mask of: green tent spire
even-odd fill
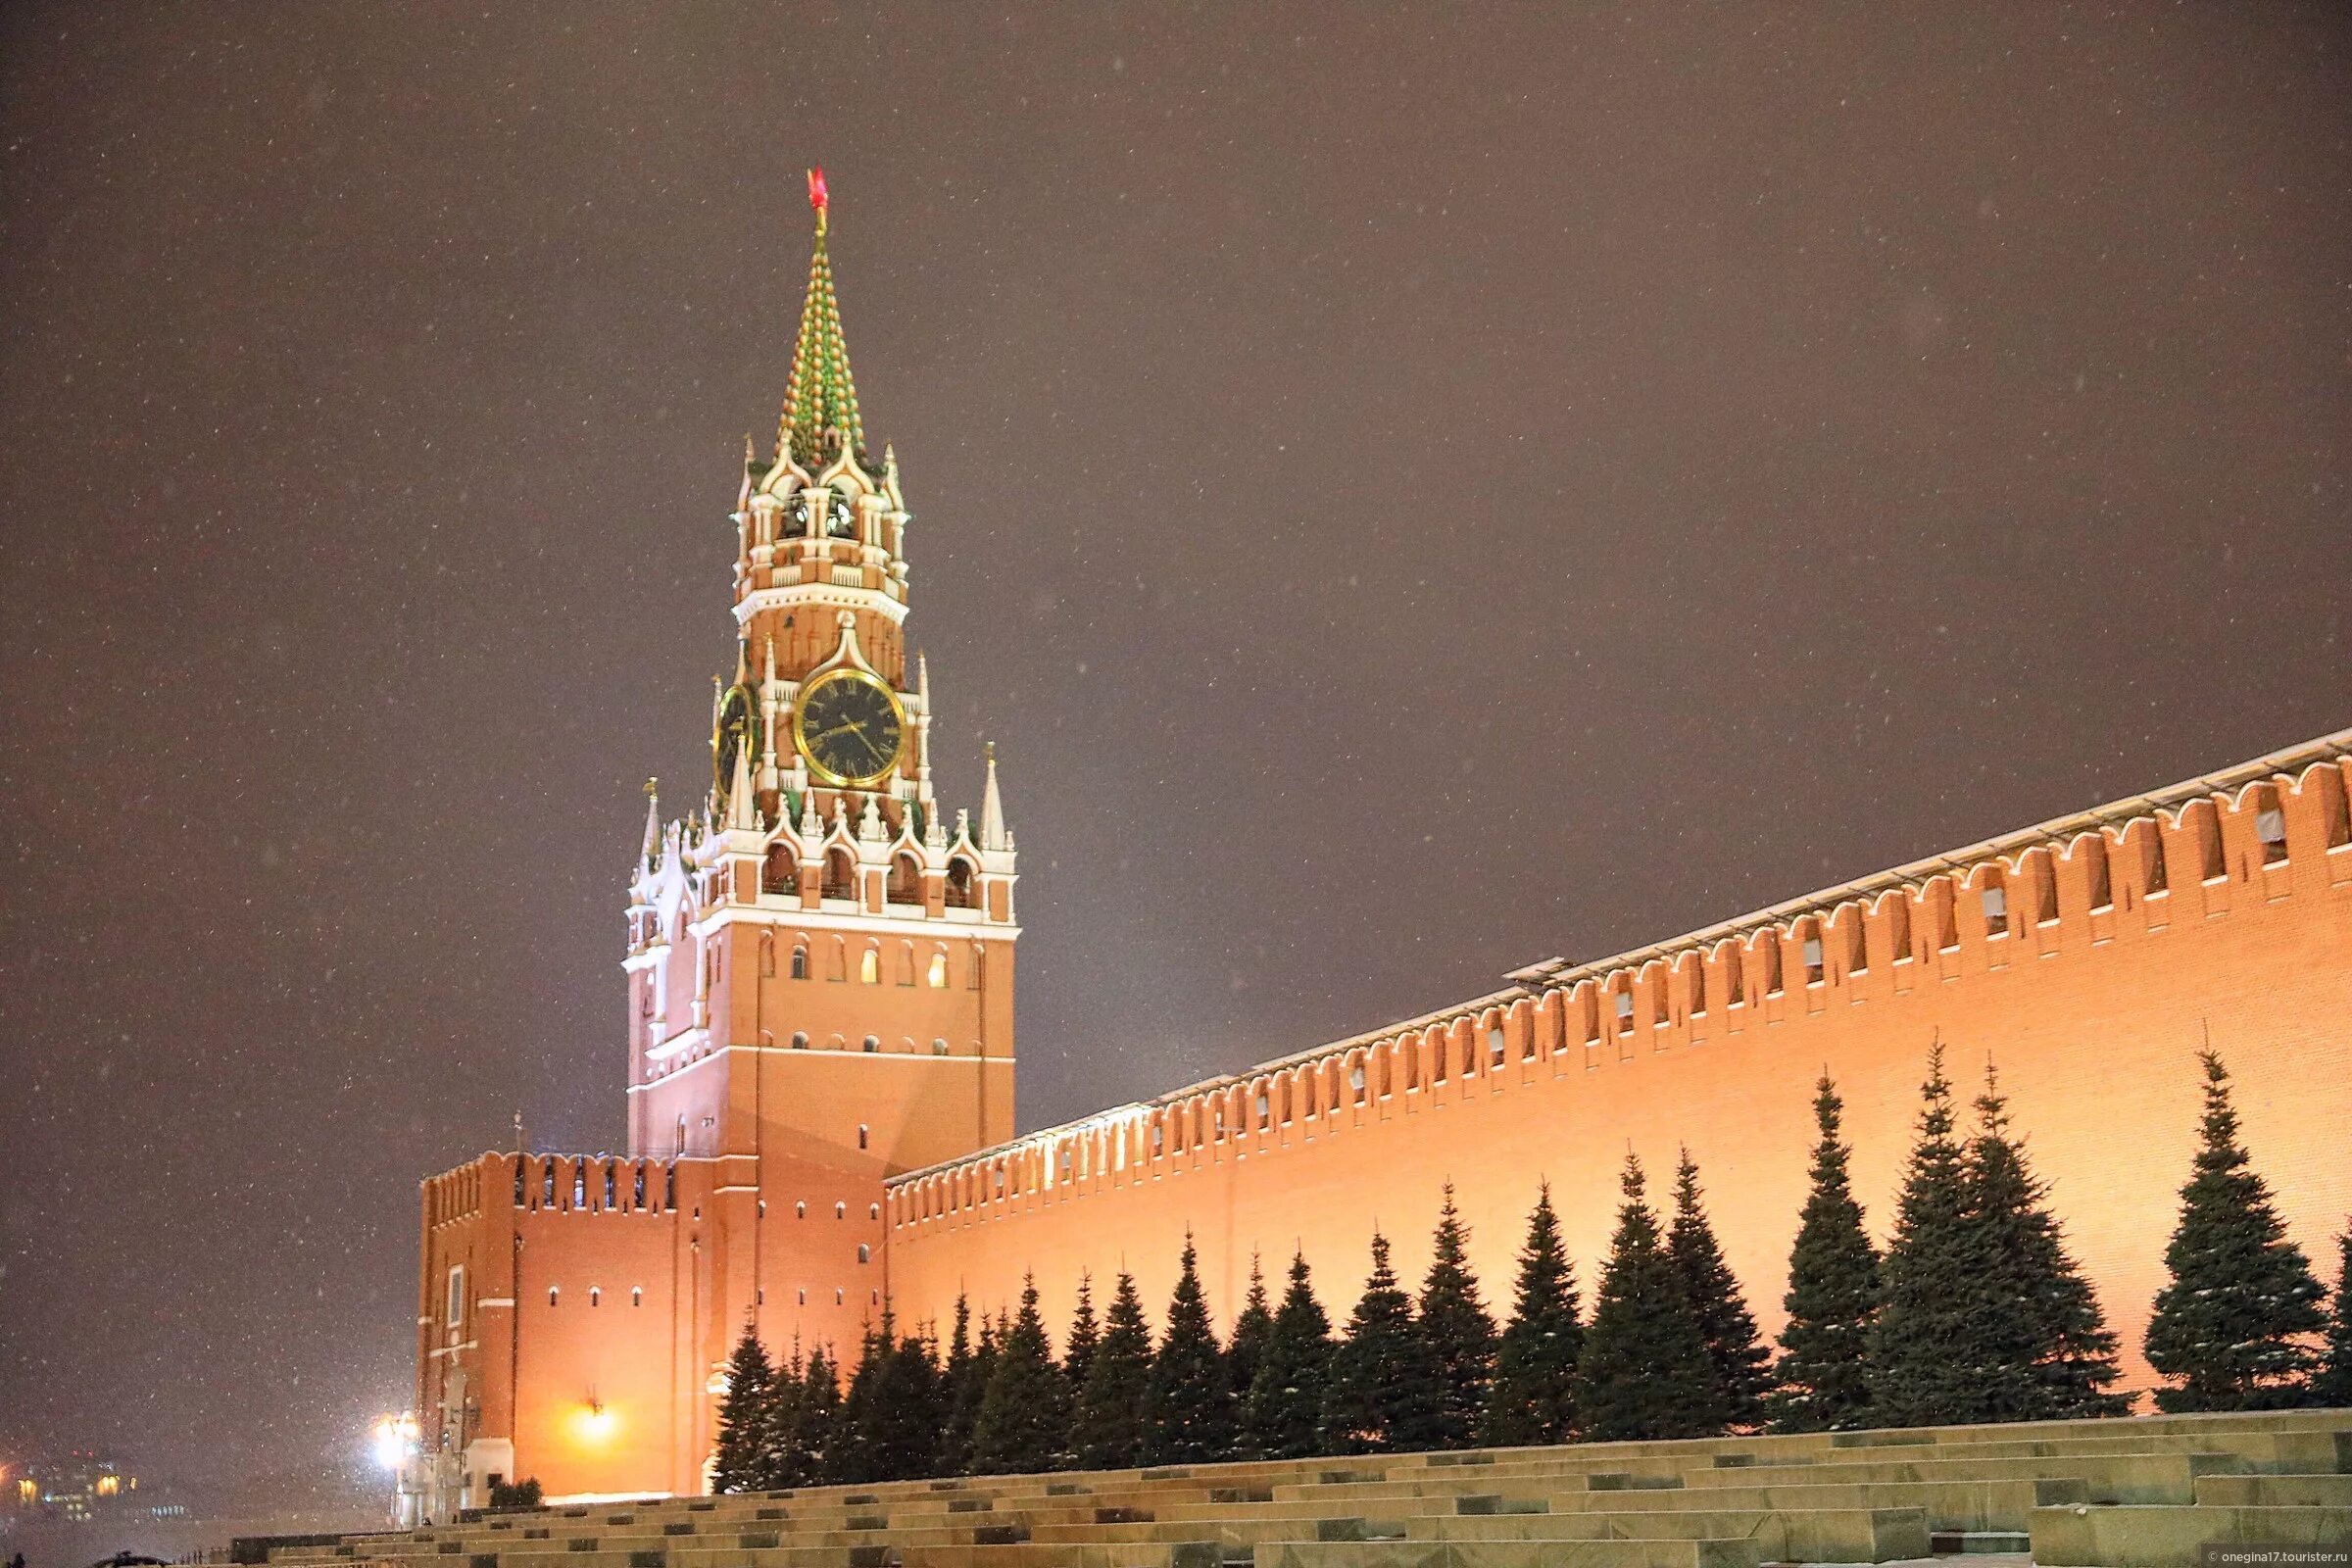
[[[779,425],[778,444],[810,472],[838,454],[845,437],[852,451],[862,456],[864,443],[826,244],[828,197],[821,168],[808,171],[809,199],[816,215],[814,246],[806,299]]]

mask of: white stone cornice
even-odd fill
[[[757,927],[911,937],[921,935],[1016,939],[1022,929],[1015,923],[991,921],[984,910],[947,907],[939,916],[930,916],[921,906],[892,905],[885,907],[906,910],[906,914],[876,914],[825,907],[809,911],[780,895],[762,894],[757,906],[722,906],[689,927],[698,938],[707,938],[725,925],[736,923]],[[849,905],[855,901],[838,900],[827,903]]]
[[[906,604],[885,590],[844,586],[826,580],[759,589],[741,597],[733,609],[740,625],[748,625],[753,616],[764,611],[814,606],[869,612],[880,615],[897,625],[903,624],[907,612]]]
[[[673,1073],[657,1080],[627,1086],[627,1094],[651,1093],[705,1064],[724,1059],[729,1054],[737,1053],[930,1064],[961,1062],[977,1065],[1015,1064],[1013,1055],[976,1055],[956,1051],[944,1056],[925,1052],[842,1050],[828,1048],[750,1045],[732,1045],[717,1048],[681,1064]],[[978,1159],[978,1154],[962,1157]]]

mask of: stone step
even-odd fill
[[[1256,1547],[1253,1568],[1755,1568],[1764,1560],[1755,1543],[1747,1541],[1647,1541],[1457,1542],[1382,1542],[1355,1544],[1287,1543]]]
[[[2170,1453],[2090,1455],[2045,1460],[1945,1458],[1882,1462],[1861,1461],[1788,1466],[1758,1466],[1686,1473],[1685,1486],[1694,1492],[1764,1485],[1874,1485],[1908,1482],[1990,1482],[2058,1478],[2082,1480],[2094,1500],[2110,1502],[2187,1503],[2193,1499],[2193,1481],[2202,1474],[2242,1472],[2248,1462],[2239,1454]]]
[[[2340,1551],[2352,1545],[2352,1508],[2321,1506],[2100,1506],[2079,1504],[2035,1509],[2030,1519],[2034,1561],[2042,1568],[2200,1568],[2207,1545],[2289,1548],[2332,1547]]]
[[[2352,1507],[2352,1475],[2327,1474],[2319,1475],[2210,1475],[2197,1478],[2193,1499],[2200,1505],[2236,1506],[2318,1506]]]
[[[1934,1533],[1930,1538],[1932,1554],[1938,1555],[2017,1555],[2031,1552],[2030,1533],[2021,1531],[1947,1531]]]
[[[1255,1568],[1756,1568],[1764,1559],[1751,1540],[1383,1540],[1379,1543],[1283,1543],[1257,1547]]]
[[[1625,1539],[1745,1539],[1757,1543],[1767,1561],[1867,1563],[1905,1561],[1930,1555],[1930,1536],[1925,1511],[1916,1507],[1788,1510],[1623,1509],[1553,1514],[1412,1518],[1405,1523],[1412,1538],[1453,1541],[1580,1541]]]

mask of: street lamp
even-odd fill
[[[379,1417],[372,1429],[372,1448],[378,1465],[392,1474],[394,1485],[391,1518],[395,1525],[412,1524],[410,1501],[416,1490],[416,1468],[413,1462],[419,1453],[419,1426],[413,1411]]]

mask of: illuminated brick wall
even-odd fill
[[[1058,1330],[1086,1271],[1102,1296],[1116,1269],[1132,1269],[1155,1317],[1165,1307],[1185,1231],[1195,1234],[1213,1308],[1230,1324],[1255,1252],[1273,1278],[1302,1247],[1327,1308],[1342,1318],[1362,1286],[1375,1225],[1391,1237],[1408,1279],[1424,1269],[1442,1183],[1454,1182],[1490,1304],[1506,1307],[1514,1256],[1540,1181],[1548,1179],[1588,1298],[1613,1223],[1624,1152],[1639,1152],[1663,1198],[1680,1145],[1695,1156],[1724,1246],[1769,1334],[1779,1327],[1788,1250],[1805,1190],[1814,1082],[1826,1067],[1844,1095],[1856,1188],[1882,1240],[1916,1116],[1927,1049],[1940,1035],[1964,1105],[1993,1056],[2014,1117],[2126,1350],[2132,1385],[2149,1382],[2137,1350],[2196,1135],[2200,1082],[2193,1055],[2208,1034],[2233,1073],[2246,1137],[2298,1240],[2326,1270],[2352,1202],[2342,1130],[2352,1123],[2352,851],[2345,821],[2345,736],[2173,791],[1853,885],[1616,961],[1542,974],[1461,1007],[1016,1142],[893,1184],[890,1262],[901,1315],[945,1320],[959,1290],[993,1311],[1034,1271]]]

